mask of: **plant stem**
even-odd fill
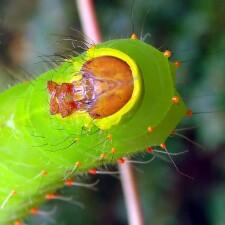
[[[138,190],[134,173],[130,163],[128,162],[123,163],[125,164],[119,164],[119,166],[121,177],[121,181],[124,195],[125,199],[125,202],[127,209],[129,224],[130,225],[144,225],[144,219],[139,196]]]
[[[129,225],[144,225],[144,221],[140,203],[138,191],[137,186],[135,181],[135,177],[132,170],[130,163],[127,162],[119,166],[119,168],[121,176],[121,181],[123,189],[127,211],[129,223]],[[100,42],[101,40],[101,36],[99,26],[97,20],[96,14],[95,12],[93,0],[76,0],[77,5],[80,19],[84,34],[96,43]]]
[[[82,28],[85,35],[87,36],[96,43],[102,42],[101,41],[101,35],[94,7],[94,3],[93,0],[76,0],[80,19]]]

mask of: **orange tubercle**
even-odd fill
[[[107,137],[108,140],[111,141],[112,141],[112,134],[108,134]]]
[[[74,181],[72,179],[68,179],[64,181],[66,182],[64,184],[69,187],[73,186]]]
[[[76,168],[80,167],[81,164],[80,161],[78,161],[75,163],[75,167],[78,167]]]
[[[169,50],[165,50],[163,54],[165,57],[170,58],[172,56],[172,52]]]
[[[175,67],[178,68],[181,66],[181,62],[177,60],[174,62]]]
[[[39,213],[39,209],[34,207],[35,208],[32,208],[30,209],[30,213],[33,215],[37,215]]]
[[[166,145],[167,144],[163,143],[161,145],[160,143],[160,147],[163,149],[166,149]]]
[[[190,109],[188,109],[186,113],[187,118],[188,117],[192,117],[193,113],[194,112]]]
[[[121,157],[123,158],[120,158],[116,161],[120,164],[124,164],[125,162],[125,158]]]
[[[88,173],[92,175],[96,175],[97,171],[94,167],[93,169],[89,169],[88,172]]]
[[[147,132],[150,133],[152,133],[154,130],[154,128],[150,126],[147,128]]]
[[[48,172],[46,170],[42,170],[41,172],[41,176],[47,176],[48,174]]]
[[[173,104],[179,104],[180,100],[179,96],[173,96],[172,99]]]
[[[116,152],[116,148],[112,147],[111,152],[113,154],[117,153]]]
[[[101,152],[100,157],[101,160],[106,158],[106,153],[102,153]]]
[[[22,225],[22,222],[18,220],[16,221],[15,221],[14,225]]]
[[[151,147],[147,147],[146,151],[149,153],[153,153],[153,148]]]
[[[52,193],[48,193],[50,194],[46,194],[45,197],[46,200],[53,200],[57,198],[58,196],[59,195]]]

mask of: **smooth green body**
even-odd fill
[[[123,117],[119,123],[107,129],[102,130],[96,125],[95,121],[82,114],[75,115],[65,118],[49,115],[49,95],[47,89],[47,81],[52,80],[58,82],[69,82],[80,70],[72,62],[85,62],[85,53],[40,76],[30,83],[20,84],[0,94],[0,205],[14,189],[17,193],[9,198],[5,205],[0,210],[0,224],[12,224],[16,220],[28,214],[31,207],[38,206],[43,200],[46,193],[53,192],[64,185],[64,178],[78,161],[82,164],[77,172],[85,172],[89,169],[106,163],[113,162],[120,157],[127,156],[143,151],[148,146],[157,146],[164,142],[186,113],[186,108],[182,101],[175,106],[170,99],[177,94],[174,82],[174,75],[171,71],[171,66],[166,57],[156,49],[138,40],[122,39],[106,42],[95,47],[99,48],[110,48],[120,50],[132,58],[139,68],[142,79],[141,95],[136,105],[127,113]],[[155,129],[151,134],[146,131],[149,125]],[[106,152],[106,157],[100,161],[100,155]],[[49,175],[43,176],[42,171],[46,171]],[[111,153],[112,148],[117,149],[116,153]],[[112,140],[108,139],[108,135],[112,135]]]

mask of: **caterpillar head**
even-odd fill
[[[92,118],[101,118],[109,116],[113,114],[123,107],[128,101],[131,98],[134,84],[131,69],[127,63],[118,58],[110,56],[100,56],[87,61],[83,66],[81,70],[82,76],[81,80],[75,81],[71,83],[66,83],[58,84],[52,81],[48,81],[48,90],[51,95],[50,106],[50,110],[51,114],[55,114],[60,113],[62,117],[68,116],[79,110],[84,110],[88,112]]]

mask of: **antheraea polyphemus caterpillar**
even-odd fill
[[[45,200],[47,194],[54,193],[56,189],[63,186],[69,182],[68,178],[77,173],[95,173],[98,166],[120,160],[125,156],[129,156],[155,146],[160,146],[166,150],[165,141],[187,112],[187,108],[176,90],[175,83],[175,73],[176,65],[168,61],[169,51],[163,53],[151,46],[133,37],[129,39],[116,39],[98,45],[94,45],[85,52],[78,56],[66,61],[56,68],[41,75],[33,81],[16,85],[0,94],[0,143],[0,169],[0,224],[10,224],[30,213],[35,213],[35,207]]]

